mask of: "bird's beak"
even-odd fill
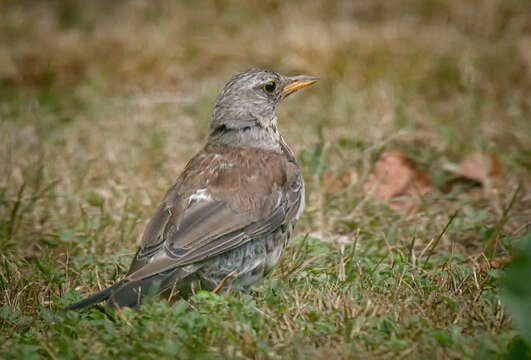
[[[288,84],[282,89],[281,96],[285,97],[298,90],[302,88],[310,85],[316,82],[316,81],[320,79],[314,76],[302,75],[296,76],[288,77]]]

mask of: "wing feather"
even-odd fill
[[[298,167],[293,171],[292,164],[286,165],[286,158],[280,154],[258,154],[258,160],[263,159],[254,163],[248,160],[241,151],[232,153],[219,148],[206,154],[199,154],[200,166],[209,169],[208,173],[195,171],[193,159],[189,164],[175,186],[168,192],[163,203],[157,210],[146,230],[141,248],[137,253],[127,277],[131,281],[142,279],[173,268],[197,263],[231,250],[253,239],[277,229],[288,222],[293,221],[301,202],[298,184],[302,181],[298,172]],[[229,160],[231,167],[224,166]],[[196,185],[187,188],[187,183]],[[220,156],[226,163],[219,161]],[[225,191],[221,191],[224,185]]]

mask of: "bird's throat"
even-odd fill
[[[238,129],[232,129],[215,137],[211,137],[207,140],[211,145],[220,144],[237,147],[254,147],[269,151],[282,152],[284,142],[276,126],[276,121],[263,122],[258,120],[256,124],[257,125]]]

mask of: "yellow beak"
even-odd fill
[[[318,77],[305,75],[301,75],[299,76],[295,76],[287,78],[290,82],[283,88],[281,93],[283,97],[285,97],[298,90],[302,88],[310,85],[314,83],[318,80],[320,79],[316,78]]]

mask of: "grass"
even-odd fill
[[[531,201],[531,39],[530,6],[524,1],[490,1],[410,0],[403,2],[291,2],[270,0],[243,4],[233,1],[198,5],[192,2],[11,1],[0,4],[0,276],[0,358],[326,358],[521,358],[530,355],[530,344],[508,314],[501,291],[504,270],[477,266],[488,258],[515,254],[529,232]],[[307,208],[298,225],[297,232],[273,274],[247,294],[231,293],[219,295],[199,291],[189,299],[171,302],[148,300],[138,312],[125,310],[108,317],[95,309],[64,314],[58,309],[119,279],[126,272],[146,222],[186,162],[204,143],[210,111],[217,92],[232,73],[252,66],[261,66],[287,74],[307,73],[321,77],[319,84],[287,100],[279,112],[279,127],[297,154],[307,186]],[[422,199],[417,213],[401,217],[383,204],[368,199],[362,187],[380,153],[390,149],[401,149],[430,177],[434,189]],[[452,176],[446,169],[476,150],[495,153],[502,164],[504,181],[500,187],[444,186]],[[326,172],[340,173],[355,169],[360,178],[338,194],[328,194],[320,184]]]

